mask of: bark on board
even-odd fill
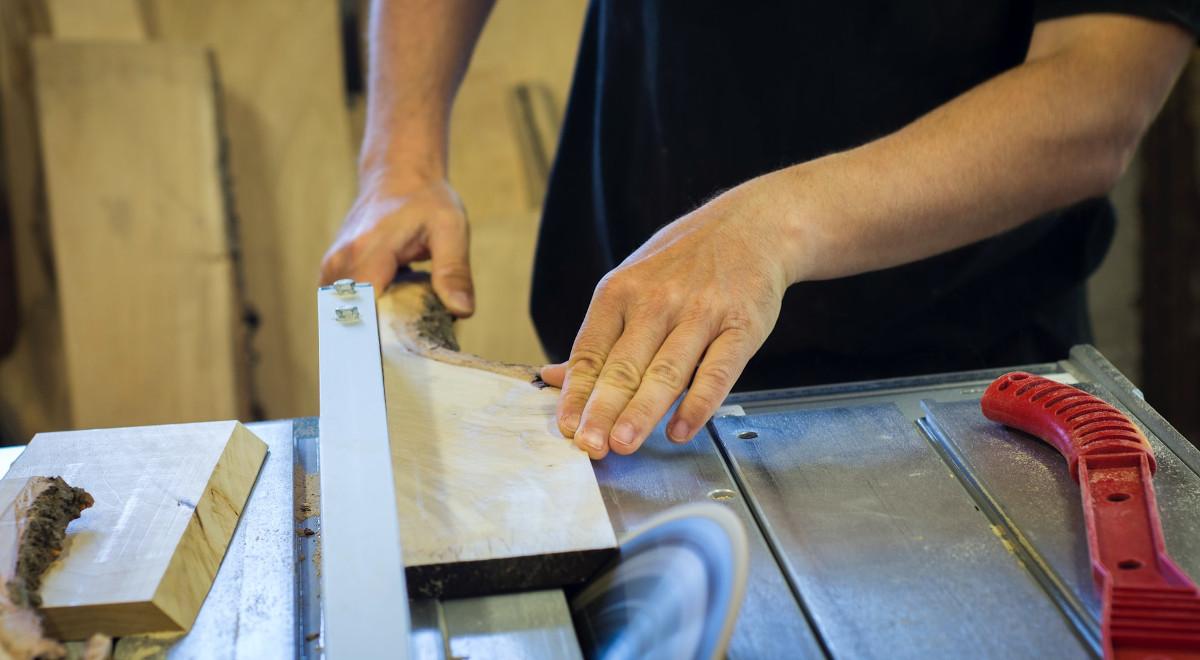
[[[68,531],[66,551],[44,576],[41,587],[42,612],[48,634],[64,640],[84,639],[94,633],[120,635],[188,630],[206,596],[266,454],[266,445],[238,422],[228,421],[190,424],[38,434],[0,482],[0,494],[6,485],[36,475],[61,474],[70,484],[86,489],[96,502]]]
[[[84,489],[70,486],[59,477],[34,476],[29,478],[0,480],[0,569],[0,659],[31,660],[35,658],[62,658],[67,650],[55,640],[46,637],[43,631],[41,618],[36,609],[42,602],[39,592],[43,574],[64,550],[67,526],[94,502]]]
[[[238,364],[242,363],[233,269],[228,245],[226,200],[223,193],[213,76],[208,56],[198,47],[162,44],[39,41],[34,48],[40,132],[64,341],[72,421],[79,428],[242,417]]]
[[[321,259],[355,194],[354,165],[341,64],[340,31],[335,0],[149,0],[146,17],[152,36],[170,41],[203,44],[213,49],[222,86],[222,97],[247,298],[260,323],[252,341],[255,352],[253,383],[264,415],[271,418],[316,415],[318,394],[315,286]]]
[[[436,301],[426,279],[414,279],[391,287],[378,303],[388,423],[409,593],[424,596],[459,596],[504,591],[559,587],[585,580],[615,552],[614,534],[588,456],[559,434],[553,417],[558,391],[536,386],[532,367],[488,362],[450,350],[449,315]]]

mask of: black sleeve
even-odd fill
[[[1190,31],[1194,35],[1200,38],[1200,0],[1035,0],[1034,19],[1035,23],[1043,20],[1090,13],[1107,13],[1124,14],[1173,23]]]

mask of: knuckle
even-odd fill
[[[737,371],[728,360],[715,360],[701,366],[697,373],[696,381],[697,385],[701,384],[705,386],[700,388],[702,392],[711,389],[725,389],[731,386],[737,375]]]
[[[605,363],[600,379],[606,384],[630,395],[636,392],[641,380],[641,372],[635,364],[626,359],[613,359]]]
[[[574,381],[583,375],[590,383],[605,365],[605,355],[599,351],[585,347],[579,347],[572,352],[567,365],[568,371]]]
[[[721,328],[722,332],[738,334],[749,334],[754,326],[753,316],[744,308],[737,307],[725,312]]]
[[[657,359],[648,367],[644,379],[662,385],[674,391],[682,390],[685,384],[685,372],[674,359]]]

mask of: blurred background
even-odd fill
[[[246,420],[317,415],[315,289],[319,260],[355,196],[356,156],[364,118],[365,0],[0,0],[0,444],[21,444],[38,431],[235,418]],[[465,201],[472,224],[477,314],[458,329],[463,349],[498,360],[537,363],[544,359],[527,314],[530,271],[540,203],[554,153],[586,0],[500,0],[487,24],[454,108],[450,178]],[[1194,59],[1113,196],[1120,218],[1116,243],[1089,289],[1098,348],[1144,391],[1148,400],[1194,442],[1200,435],[1200,208],[1200,62]]]

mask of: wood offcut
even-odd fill
[[[266,454],[266,445],[238,422],[228,421],[189,424],[37,434],[0,483],[0,494],[32,476],[60,473],[95,497],[95,505],[73,525],[66,552],[45,574],[40,590],[42,615],[47,633],[62,640],[82,640],[97,632],[115,636],[189,629],[208,592]]]

